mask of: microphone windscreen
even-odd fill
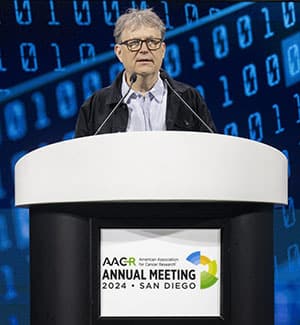
[[[135,72],[131,74],[133,75],[130,76],[130,82],[133,84],[137,79],[137,75]]]
[[[167,73],[165,71],[161,70],[160,72],[160,76],[162,80],[168,79],[167,78]]]

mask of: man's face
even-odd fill
[[[140,75],[146,76],[151,75],[156,75],[161,67],[163,58],[165,53],[165,43],[163,42],[160,48],[156,50],[149,50],[145,42],[143,42],[141,48],[137,51],[133,52],[129,50],[125,44],[121,45],[115,45],[115,53],[118,58],[125,68],[126,72],[130,75],[134,72]],[[159,29],[144,26],[138,29],[126,30],[122,32],[121,38],[121,42],[134,39],[139,39],[143,40],[150,39],[161,39],[161,35]]]

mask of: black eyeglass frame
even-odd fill
[[[161,38],[148,38],[143,40],[141,39],[135,38],[137,39],[131,39],[120,42],[119,45],[126,45],[127,49],[132,52],[137,52],[141,49],[144,41],[149,51],[155,51],[162,47],[161,46],[164,40]],[[131,41],[139,41],[140,43],[138,48],[133,50],[129,47],[128,42],[130,42]],[[159,46],[156,48],[150,48],[148,44],[149,41],[159,41]]]

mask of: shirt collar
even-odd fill
[[[162,102],[164,93],[166,89],[164,83],[160,77],[159,76],[157,81],[154,85],[145,95],[150,94],[151,98],[153,97],[158,103]],[[121,89],[122,95],[123,97],[125,95],[129,88],[129,87],[125,79],[125,70],[122,77],[122,85]],[[125,101],[127,103],[128,103],[133,94],[136,98],[139,93],[134,91],[135,90],[131,89]]]

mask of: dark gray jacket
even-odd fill
[[[83,103],[80,109],[76,125],[75,133],[75,137],[79,137],[93,135],[101,124],[109,114],[113,108],[121,98],[122,71],[110,86],[97,91]],[[207,128],[191,113],[170,89],[168,89],[167,102],[166,124],[167,130],[186,131],[199,131],[208,132]],[[172,86],[198,114],[215,132],[216,129],[213,120],[204,100],[196,89],[188,85],[177,81],[167,76],[168,80]],[[127,105],[123,103],[114,113],[102,128],[100,133],[104,133],[125,132],[127,127],[128,119],[128,110]]]

